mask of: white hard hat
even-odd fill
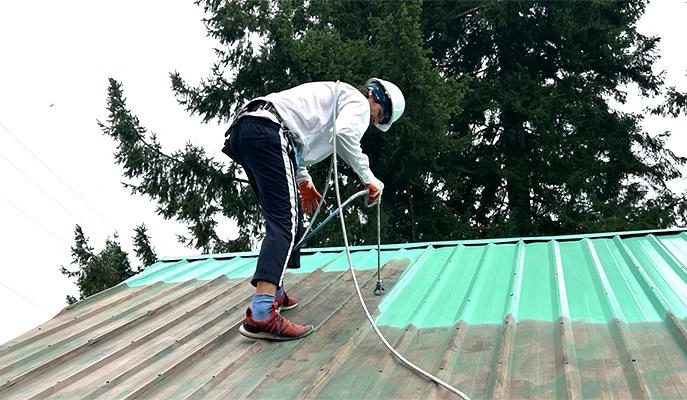
[[[386,123],[379,123],[375,126],[382,131],[386,132],[396,120],[400,118],[404,111],[405,107],[405,99],[400,89],[394,84],[388,81],[376,78],[370,78],[365,85],[367,87],[373,86],[374,87],[378,87],[383,90],[389,103],[388,108],[384,110],[386,114],[387,110],[390,114]]]

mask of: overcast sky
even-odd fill
[[[132,195],[122,187],[122,168],[114,163],[115,142],[101,134],[96,121],[106,121],[106,92],[110,76],[122,83],[128,107],[140,120],[142,126],[157,134],[165,152],[170,153],[190,141],[205,148],[208,154],[224,161],[220,149],[225,126],[201,124],[199,117],[191,117],[177,104],[170,87],[169,73],[177,70],[192,85],[207,76],[215,57],[212,49],[217,43],[207,37],[202,21],[202,9],[190,0],[97,2],[69,0],[62,2],[40,0],[31,2],[0,2],[0,189],[0,249],[3,261],[0,265],[0,301],[3,306],[0,321],[0,345],[50,319],[64,307],[66,294],[79,296],[74,283],[59,273],[59,266],[75,269],[70,263],[75,224],[80,224],[96,253],[103,249],[106,238],[117,230],[120,242],[134,264],[138,266],[131,241],[134,227],[145,222],[158,256],[192,255],[196,253],[178,244],[175,235],[186,231],[182,225],[157,217],[154,204],[147,198]],[[687,61],[683,61],[684,17],[687,13],[687,6],[683,0],[655,0],[638,27],[643,34],[662,36],[661,57],[656,70],[666,70],[668,83],[687,91]],[[686,156],[685,119],[667,120],[648,118],[645,125],[653,132],[674,131],[669,147],[681,156]],[[232,225],[224,220],[219,230],[228,236],[234,231]],[[632,100],[627,109],[638,111],[646,104]],[[685,190],[687,180],[672,183],[674,190]]]

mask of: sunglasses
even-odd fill
[[[386,112],[384,105],[377,97],[373,92],[372,96],[374,101],[381,106],[377,116],[377,118],[382,124],[387,123],[389,119],[389,115]]]

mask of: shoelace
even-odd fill
[[[288,324],[284,324],[284,317],[279,314],[277,314],[277,316],[274,321],[269,325],[271,325],[268,330],[270,332],[279,335],[281,335],[286,328],[288,328]]]

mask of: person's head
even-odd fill
[[[382,131],[387,131],[394,122],[403,114],[405,107],[405,100],[403,95],[399,88],[391,82],[376,78],[371,78],[366,82],[365,86],[359,88],[363,94],[367,97],[370,104],[370,124],[375,126]]]

